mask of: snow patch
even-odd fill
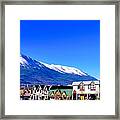
[[[21,56],[20,57],[20,62],[22,65],[26,65],[27,64],[28,66],[28,62]]]

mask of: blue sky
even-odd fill
[[[35,59],[46,63],[53,64],[58,64],[62,65],[71,66],[78,68],[97,78],[101,77],[100,76],[100,21],[98,20],[21,20],[20,23],[20,47],[21,53],[29,56]]]

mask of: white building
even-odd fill
[[[42,89],[40,85],[36,88],[35,84],[32,88],[31,93],[30,99],[33,100],[47,100],[48,98],[48,91],[47,86],[44,86]]]
[[[93,100],[100,99],[100,81],[99,80],[97,81],[86,81],[74,82],[72,83],[73,89],[73,94],[72,99],[74,100],[78,99],[83,100]]]

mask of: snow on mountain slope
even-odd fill
[[[76,68],[72,67],[65,66],[52,64],[47,64],[42,62],[42,64],[43,64],[47,67],[51,69],[55,70],[62,73],[67,73],[74,74],[82,76],[82,75],[86,76],[87,74]]]
[[[84,75],[85,77],[87,74],[76,68],[72,67],[65,66],[52,64],[48,64],[40,61],[37,63],[35,63],[40,65],[42,64],[48,68],[49,68],[53,70],[57,71],[61,73],[67,73],[74,74],[82,76]],[[29,63],[24,57],[23,58],[21,54],[20,56],[20,62],[22,66],[29,65]],[[30,57],[25,56],[29,61],[29,59],[32,60]],[[34,61],[33,60],[33,62],[34,62]],[[40,63],[41,64],[39,64],[39,63]]]
[[[21,56],[23,55],[20,55],[20,64],[24,66],[25,65],[29,63],[25,60],[26,59]]]

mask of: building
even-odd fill
[[[49,93],[49,94],[50,99],[63,100],[67,100],[65,99],[69,100],[72,99],[72,95],[73,87],[71,86],[51,86]]]
[[[66,86],[54,86],[38,85],[33,85],[21,86],[20,91],[20,99],[23,100],[54,100],[52,99],[59,100],[99,100],[100,98],[100,81],[98,80],[92,80],[90,81],[85,81],[73,82],[72,85]]]
[[[47,100],[49,99],[48,96],[49,91],[48,93],[50,86],[41,85],[37,85],[29,86],[27,84],[27,87],[21,87],[20,92],[20,99],[23,100]]]
[[[73,93],[72,99],[75,100],[79,100],[77,99],[84,100],[97,100],[98,99],[99,101],[100,97],[100,81],[98,80],[96,81],[87,81],[73,82],[72,84],[73,88],[73,92],[72,95]]]

